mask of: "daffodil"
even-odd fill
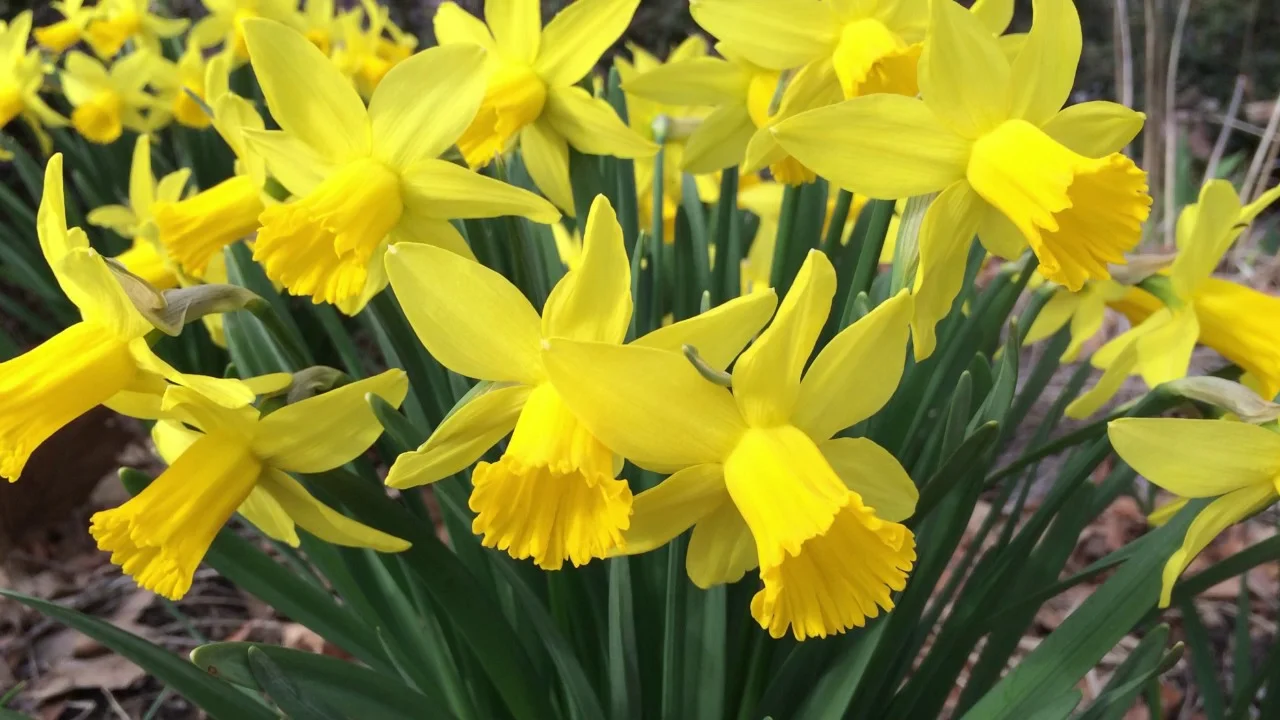
[[[49,25],[35,29],[33,35],[37,44],[56,54],[60,54],[79,42],[87,25],[95,12],[93,8],[85,8],[83,0],[54,0],[49,6],[63,14],[63,19]]]
[[[416,45],[416,39],[403,33],[390,19],[388,11],[373,0],[362,0],[363,11],[350,11],[337,20],[342,43],[333,54],[333,61],[343,73],[351,77],[362,97],[369,98],[381,81],[394,65],[410,57]]]
[[[1169,606],[1173,587],[1182,571],[1221,531],[1275,503],[1280,485],[1280,434],[1274,430],[1241,422],[1222,420],[1124,418],[1108,423],[1108,435],[1117,454],[1136,471],[1151,482],[1183,498],[1217,498],[1198,513],[1188,529],[1180,549],[1171,556],[1164,568],[1160,607]]]
[[[824,254],[812,250],[772,323],[733,365],[731,390],[710,382],[677,352],[552,338],[542,358],[555,391],[598,439],[641,467],[675,474],[636,498],[631,526],[623,536],[625,553],[645,552],[663,545],[692,526],[686,561],[689,578],[701,588],[736,581],[758,564],[763,585],[750,604],[754,618],[776,638],[790,630],[798,640],[842,632],[894,607],[890,592],[902,589],[915,558],[913,534],[901,522],[913,514],[918,491],[896,459],[869,439],[836,437],[837,433],[876,413],[892,395],[904,369],[912,298],[905,292],[889,300],[837,335],[803,371],[827,318],[836,289],[836,273]]]
[[[158,55],[161,51],[160,39],[179,37],[187,28],[189,20],[165,18],[151,13],[149,9],[149,0],[101,0],[94,9],[94,13],[84,32],[85,39],[97,55],[104,59],[113,58],[130,39],[140,48]]]
[[[16,118],[21,118],[35,133],[46,153],[52,144],[43,126],[61,127],[67,123],[66,119],[50,108],[40,96],[45,76],[39,51],[35,49],[27,50],[28,35],[31,31],[31,11],[23,11],[7,24],[0,23],[0,127],[6,126]]]
[[[266,206],[263,191],[267,175],[265,161],[244,138],[247,131],[263,131],[265,124],[251,103],[227,90],[227,78],[232,60],[226,53],[209,60],[203,84],[213,111],[212,124],[236,156],[234,176],[187,199],[157,202],[153,211],[160,241],[171,258],[190,276],[204,280],[211,271],[220,271],[221,249],[254,233],[259,228],[259,218]]]
[[[253,253],[271,279],[280,282],[291,293],[334,304],[352,315],[387,284],[381,258],[389,242],[426,242],[472,259],[468,245],[448,219],[522,215],[547,224],[560,216],[553,206],[535,195],[437,158],[456,141],[476,111],[484,91],[484,49],[469,44],[428,49],[395,66],[379,85],[367,109],[354,88],[322,53],[296,31],[266,20],[245,22],[251,61],[271,111],[282,131],[243,131],[247,140],[265,159],[270,172],[294,195],[294,201],[264,209]]]
[[[1068,406],[1067,413],[1074,418],[1092,414],[1116,393],[1127,376],[1137,374],[1151,387],[1186,376],[1195,344],[1201,339],[1260,379],[1264,396],[1271,398],[1280,390],[1280,351],[1274,347],[1280,333],[1275,314],[1280,307],[1280,299],[1211,276],[1228,249],[1261,212],[1280,197],[1279,186],[1245,207],[1228,180],[1212,180],[1203,186],[1197,203],[1185,207],[1176,224],[1177,255],[1167,275],[1156,276],[1163,296],[1151,306],[1147,301],[1156,297],[1140,289],[1124,296],[1119,308],[1137,314],[1150,309],[1131,329],[1111,340],[1090,357],[1093,365],[1106,371],[1096,386]]]
[[[332,50],[336,39],[340,37],[341,31],[335,11],[335,5],[334,0],[304,0],[301,14],[303,25],[303,34],[323,53],[330,54]]]
[[[185,49],[177,62],[176,67],[171,79],[173,102],[171,112],[175,120],[184,126],[196,129],[203,129],[210,126],[212,119],[203,105],[211,103],[206,90],[206,78],[208,71],[203,49],[191,42]]]
[[[111,552],[111,560],[143,587],[171,599],[180,599],[189,589],[195,571],[221,527],[238,511],[269,535],[295,546],[299,543],[295,525],[330,543],[399,553],[410,544],[345,517],[318,501],[289,473],[319,473],[343,465],[364,453],[383,431],[365,399],[370,392],[398,407],[408,389],[403,370],[389,371],[289,405],[265,415],[252,406],[230,409],[213,402],[191,389],[176,387],[167,390],[162,403],[170,420],[158,424],[153,436],[169,466],[150,486],[119,507],[94,514],[89,528],[100,550]]]
[[[487,25],[449,1],[440,5],[434,18],[435,35],[442,45],[473,44],[488,49],[486,64],[487,88],[477,114],[456,143],[471,167],[482,167],[516,144],[534,184],[556,205],[572,215],[575,209],[569,174],[568,147],[589,154],[631,158],[652,156],[658,148],[625,126],[608,103],[577,86],[627,27],[640,0],[579,0],[566,6],[542,29],[538,5],[524,0],[486,0]]]
[[[775,182],[761,182],[742,189],[738,197],[738,205],[759,217],[758,229],[742,264],[741,280],[743,293],[770,286],[772,265],[785,188],[783,184]],[[850,233],[867,201],[866,197],[854,196],[844,225],[840,231],[841,242],[847,242]],[[837,200],[832,193],[827,201],[822,233],[827,233],[834,214]],[[886,241],[880,259],[882,263],[892,260],[892,241]]]
[[[243,65],[249,58],[245,35],[245,23],[256,18],[266,18],[299,30],[304,27],[301,17],[297,11],[297,0],[202,0],[209,14],[195,24],[188,37],[188,41],[205,49],[221,45],[225,51],[229,51],[236,66]]]
[[[538,351],[548,340],[565,337],[617,345],[623,341],[631,321],[630,268],[618,223],[607,200],[598,195],[589,213],[580,262],[553,289],[541,317],[518,290],[499,273],[428,245],[395,245],[387,256],[388,275],[422,344],[444,365],[462,375],[494,383],[447,418],[419,450],[399,456],[388,475],[387,484],[401,489],[436,481],[463,470],[509,433],[513,433],[504,455],[497,463],[479,462],[472,475],[471,508],[478,514],[472,527],[486,546],[499,548],[520,559],[531,558],[544,569],[559,569],[567,559],[577,566],[617,549],[630,522],[632,495],[625,480],[615,479],[620,466],[611,450],[583,427],[549,382]],[[693,344],[711,366],[722,370],[765,322],[776,302],[768,291],[732,303],[641,337],[635,345],[673,349]]]
[[[140,382],[151,382],[155,379],[196,386],[230,408],[246,404],[254,398],[226,381],[180,374],[152,353],[144,337],[155,328],[133,301],[107,262],[91,248],[82,229],[66,227],[61,154],[55,154],[47,164],[44,193],[37,215],[37,229],[44,256],[64,292],[80,311],[82,319],[29,352],[0,364],[0,477],[16,481],[32,451],[53,433],[77,417]]]
[[[1107,263],[1124,263],[1124,253],[1136,245],[1151,204],[1145,173],[1119,151],[1140,131],[1144,116],[1115,103],[1088,102],[1061,109],[1073,86],[1082,43],[1078,16],[1070,0],[1036,0],[1033,26],[1020,53],[1011,64],[987,26],[952,0],[933,2],[930,34],[918,66],[921,99],[889,94],[860,97],[784,121],[772,128],[776,139],[796,158],[839,186],[871,197],[893,199],[939,192],[924,217],[919,240],[919,266],[915,277],[916,315],[913,326],[917,359],[927,357],[935,349],[934,325],[949,312],[961,284],[966,257],[974,234],[996,256],[1012,260],[1030,245],[1046,277],[1075,291],[1089,279],[1108,279]]]
[[[1053,288],[1051,296],[1035,317],[1024,338],[1024,346],[1036,343],[1055,334],[1064,327],[1070,326],[1071,341],[1060,358],[1065,362],[1075,361],[1084,345],[1102,329],[1106,308],[1121,301],[1129,295],[1131,288],[1110,279],[1088,281],[1077,293],[1059,285]]]
[[[172,71],[172,63],[159,56],[143,51],[132,53],[113,64],[109,70],[95,59],[81,52],[74,51],[68,54],[62,76],[62,86],[68,100],[74,107],[71,117],[72,124],[83,137],[95,143],[108,144],[119,138],[125,128],[141,133],[147,133],[163,125],[169,119],[169,103],[146,90],[157,78]]]

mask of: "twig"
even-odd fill
[[[1148,125],[1163,129],[1163,104],[1160,100],[1161,85],[1158,81],[1159,63],[1152,60],[1160,56],[1160,40],[1162,32],[1163,0],[1143,0],[1144,14],[1144,103],[1151,118]],[[1143,134],[1143,148],[1141,164],[1148,174],[1150,187],[1161,187],[1162,155],[1160,145],[1164,135],[1160,132],[1152,132]]]
[[[1133,58],[1131,25],[1129,17],[1128,0],[1115,0],[1115,20],[1114,33],[1117,40],[1115,44],[1118,56],[1117,69],[1117,90],[1120,103],[1127,107],[1133,107],[1134,101]]]
[[[1174,243],[1174,232],[1176,212],[1177,152],[1179,147],[1178,126],[1176,113],[1178,68],[1185,26],[1190,7],[1190,0],[1180,0],[1172,38],[1164,86],[1164,135],[1164,157],[1163,198],[1164,216],[1162,220],[1165,248],[1171,248]]]
[[[1237,76],[1231,99],[1225,114],[1225,119],[1208,160],[1203,180],[1206,182],[1216,177],[1217,169],[1224,155],[1237,118],[1239,113],[1247,81],[1247,77],[1242,73]]]
[[[1272,112],[1258,148],[1254,155],[1242,186],[1241,197],[1245,199],[1253,198],[1255,187],[1261,178],[1265,160],[1270,154],[1271,147],[1280,128],[1280,95],[1278,95],[1272,108]]]

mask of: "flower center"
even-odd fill
[[[516,63],[502,63],[489,77],[486,93],[476,117],[458,141],[458,146],[469,164],[474,168],[485,165],[496,155],[505,151],[519,130],[535,121],[541,115],[546,99],[546,84],[528,66]]]
[[[72,114],[72,122],[77,131],[88,140],[101,144],[108,144],[119,138],[122,132],[122,121],[123,101],[119,94],[111,90],[102,90],[90,97],[87,101],[75,108]]]
[[[161,241],[172,258],[189,274],[202,279],[211,260],[223,248],[253,233],[259,226],[259,215],[263,213],[263,205],[259,189],[250,177],[236,176],[190,198],[176,203],[159,203],[154,206],[153,213]]]
[[[472,530],[483,537],[483,545],[504,550],[517,559],[532,558],[537,565],[548,570],[559,569],[567,559],[578,567],[623,545],[623,532],[629,527],[633,496],[625,481],[615,479],[613,454],[581,425],[548,383],[534,388],[521,414],[506,452],[498,463],[479,462],[474,471],[470,506],[477,514]]]
[[[60,53],[79,42],[82,33],[77,23],[71,19],[65,19],[44,27],[35,29],[33,34],[38,44],[55,53]]]
[[[125,340],[96,324],[79,321],[33,349],[0,365],[0,472],[0,476],[16,481],[32,452],[54,432],[108,399],[126,386],[138,371]]]
[[[1008,120],[975,141],[966,175],[974,190],[1016,225],[1040,260],[1040,272],[1046,277],[1077,292],[1087,279],[1109,279],[1106,263],[1124,263],[1124,253],[1137,245],[1151,205],[1145,172],[1119,152],[1096,160],[1073,152],[1030,123],[1020,120]]]
[[[845,25],[833,56],[834,68],[846,99],[873,93],[890,93],[914,96],[918,91],[916,69],[922,47],[920,43],[909,44],[877,19],[859,19]]]
[[[25,106],[20,88],[12,82],[6,82],[0,85],[0,127],[4,126],[21,113]]]
[[[403,208],[398,175],[376,160],[365,158],[348,163],[327,178],[309,194],[293,202],[269,207],[260,216],[261,224],[254,250],[254,258],[262,263],[269,277],[283,284],[291,294],[309,296],[316,302],[327,302],[344,307],[364,294],[371,262],[378,261],[387,236],[400,220]]]

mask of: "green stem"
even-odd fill
[[[852,204],[853,194],[849,191],[841,189],[838,193],[834,210],[827,227],[821,249],[828,257],[832,257],[836,249],[840,244],[843,229],[848,219]]]
[[[871,212],[866,232],[860,245],[860,252],[848,293],[849,302],[846,306],[846,317],[851,309],[852,300],[861,292],[866,292],[869,296],[879,265],[879,260],[894,212],[894,202],[886,200],[877,200],[871,202]],[[848,323],[842,322],[841,328],[846,327]]]
[[[302,346],[271,305],[264,299],[260,298],[246,304],[245,308],[259,320],[276,341],[294,370],[299,370],[310,365],[306,348]]]
[[[662,144],[663,138],[658,136],[659,149],[654,158],[654,169],[652,191],[652,206],[650,224],[650,236],[648,246],[651,251],[649,256],[651,274],[653,279],[651,300],[650,323],[660,324],[664,315],[663,292],[663,272],[664,220],[663,213],[665,185],[664,180],[665,148]]]
[[[784,296],[791,281],[786,278],[787,264],[794,233],[795,217],[798,205],[800,186],[787,185],[784,190],[777,231],[770,275],[770,286],[774,288],[780,297]]]

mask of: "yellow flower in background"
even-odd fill
[[[97,55],[105,60],[114,57],[128,41],[133,41],[137,47],[158,55],[161,53],[160,39],[177,37],[185,31],[189,24],[189,20],[165,18],[149,12],[149,0],[101,0],[94,8],[93,15],[83,33],[84,38]]]
[[[1207,335],[1223,355],[1253,373],[1261,382],[1263,394],[1270,399],[1280,390],[1280,349],[1274,345],[1280,338],[1280,324],[1275,313],[1280,306],[1280,300],[1223,280],[1214,280],[1210,277],[1232,244],[1264,209],[1280,198],[1280,186],[1271,190],[1254,202],[1244,207],[1230,182],[1212,179],[1201,188],[1198,202],[1184,208],[1176,225],[1177,255],[1168,272],[1165,295],[1132,328],[1111,340],[1091,356],[1091,364],[1106,371],[1095,386],[1067,407],[1069,417],[1085,418],[1113,397],[1128,376],[1138,374],[1150,388],[1186,376],[1196,341]],[[1138,288],[1121,299],[1120,310],[1141,314],[1150,294]]]
[[[6,126],[16,118],[21,118],[36,135],[44,151],[48,152],[51,147],[51,142],[43,126],[60,127],[65,125],[68,121],[47,105],[39,94],[44,83],[45,75],[39,51],[35,49],[28,50],[27,45],[32,16],[31,11],[23,11],[7,24],[0,22],[0,127]]]
[[[85,8],[82,0],[54,0],[49,6],[63,14],[63,19],[52,24],[34,30],[33,36],[38,45],[56,54],[60,54],[81,41],[84,30],[94,13],[94,8]]]
[[[336,13],[334,0],[304,0],[301,13],[303,25],[302,30],[307,39],[323,53],[327,55],[331,53],[336,40],[340,38],[342,33]]]
[[[778,141],[799,160],[839,186],[871,197],[894,199],[942,191],[924,217],[919,240],[919,268],[915,277],[916,313],[913,329],[917,359],[927,357],[935,347],[934,325],[949,312],[960,287],[967,253],[975,233],[990,252],[1007,260],[1016,257],[1029,245],[1038,257],[1043,275],[1075,291],[1089,279],[1108,279],[1107,263],[1124,263],[1124,253],[1136,245],[1150,207],[1146,175],[1119,151],[1140,131],[1144,116],[1115,103],[1088,102],[1061,109],[1070,94],[1081,50],[1080,20],[1070,0],[1036,0],[1033,26],[1020,53],[1011,64],[987,26],[955,2],[933,2],[933,19],[918,71],[922,99],[887,94],[860,97],[785,121],[773,128]]]
[[[206,88],[207,63],[202,49],[193,43],[188,44],[176,65],[175,71],[168,80],[172,91],[173,101],[171,112],[175,120],[183,126],[201,130],[210,126],[212,119],[201,103],[209,104]]]
[[[46,168],[44,192],[37,216],[37,229],[44,256],[64,292],[81,313],[81,320],[30,351],[0,365],[0,477],[16,481],[32,451],[58,429],[140,380],[154,376],[184,385],[196,385],[230,408],[253,400],[221,380],[180,374],[152,353],[144,337],[154,328],[134,304],[106,261],[91,248],[82,229],[66,227],[62,155],[54,154]]]
[[[776,182],[760,182],[746,187],[739,192],[738,205],[759,217],[759,226],[742,265],[741,278],[743,294],[759,289],[770,287],[772,265],[785,186]],[[843,243],[847,242],[848,237],[867,201],[866,197],[854,196],[845,224],[839,233]],[[836,205],[836,196],[834,192],[828,195],[821,233],[824,237],[828,231]],[[892,261],[892,238],[895,233],[890,232],[886,240],[880,262]]]
[[[333,60],[336,66],[354,82],[361,97],[369,98],[383,78],[395,64],[408,58],[416,45],[416,39],[407,46],[401,46],[397,40],[389,39],[385,33],[394,30],[394,38],[405,37],[390,20],[388,12],[373,0],[362,0],[362,10],[354,10],[342,15],[337,22],[341,39],[340,45],[333,53]]]
[[[394,245],[386,259],[391,282],[419,339],[431,354],[455,373],[495,383],[449,416],[420,449],[398,457],[386,480],[391,487],[406,488],[440,480],[465,469],[508,434],[513,433],[504,456],[496,463],[479,462],[473,473],[470,506],[478,514],[472,527],[486,546],[501,549],[518,559],[531,558],[543,569],[559,569],[567,559],[578,566],[619,548],[630,521],[632,496],[626,482],[615,478],[621,466],[610,449],[583,427],[548,380],[538,351],[552,338],[568,338],[617,345],[623,342],[632,317],[631,275],[621,231],[608,200],[598,195],[589,213],[580,262],[553,288],[541,317],[514,285],[493,270],[429,245]],[[693,343],[712,366],[722,370],[772,314],[775,301],[771,291],[736,301],[641,337],[634,345],[675,349]]]
[[[457,139],[473,117],[484,93],[484,49],[469,44],[428,49],[395,66],[379,85],[366,109],[355,89],[323,54],[296,31],[263,19],[245,22],[251,60],[270,110],[282,131],[243,131],[247,140],[264,158],[273,176],[295,197],[292,202],[265,208],[254,249],[254,258],[263,265],[267,275],[294,294],[333,304],[349,315],[357,312],[387,284],[382,257],[389,242],[424,242],[473,258],[467,244],[448,219],[522,215],[547,224],[560,217],[554,207],[536,195],[438,159]]]
[[[625,126],[608,103],[577,86],[627,27],[640,0],[577,0],[562,10],[542,29],[538,4],[524,0],[485,0],[487,25],[449,1],[440,4],[434,19],[435,34],[441,45],[476,44],[488,50],[486,62],[487,88],[477,114],[456,143],[473,169],[487,165],[493,158],[518,144],[526,168],[535,185],[557,206],[572,215],[575,211],[569,172],[568,150],[570,146],[583,153],[628,158],[652,156],[658,148]]]
[[[1183,498],[1217,498],[1197,514],[1188,529],[1181,548],[1170,557],[1164,568],[1160,607],[1169,606],[1174,583],[1193,559],[1223,530],[1275,503],[1280,485],[1280,432],[1241,422],[1222,420],[1124,418],[1108,423],[1108,435],[1117,454],[1136,471],[1151,482]]]
[[[777,639],[790,630],[798,640],[842,632],[894,607],[890,592],[902,589],[915,558],[913,534],[899,522],[913,514],[918,492],[894,456],[866,438],[836,438],[837,433],[876,413],[893,394],[904,369],[912,298],[903,292],[837,335],[802,372],[826,321],[836,289],[836,273],[824,254],[812,250],[772,323],[733,365],[732,391],[707,381],[681,354],[652,348],[622,347],[552,339],[542,358],[554,387],[568,406],[605,444],[643,468],[675,473],[654,488],[637,496],[631,526],[623,537],[627,554],[656,549],[693,526],[687,553],[689,579],[702,588],[736,581],[759,564],[763,586],[752,601],[752,616]]]
[[[1131,288],[1110,279],[1089,281],[1076,293],[1064,287],[1057,287],[1050,298],[1041,309],[1026,332],[1023,343],[1027,346],[1050,337],[1066,326],[1070,327],[1071,340],[1061,357],[1062,362],[1072,362],[1076,360],[1082,347],[1102,329],[1106,308],[1120,302],[1131,292]]]
[[[224,51],[229,51],[236,67],[244,64],[249,58],[245,35],[245,23],[256,18],[270,19],[296,29],[304,28],[302,16],[297,12],[297,0],[202,0],[209,14],[195,24],[188,36],[188,42],[205,49],[221,45]]]
[[[403,370],[390,371],[286,406],[264,416],[251,406],[229,410],[188,388],[170,388],[163,397],[164,411],[171,420],[158,424],[152,436],[169,466],[152,484],[120,507],[93,514],[90,529],[99,549],[111,552],[111,561],[136,580],[140,586],[176,601],[189,590],[195,570],[219,531],[237,510],[271,537],[298,546],[295,524],[328,543],[395,553],[408,548],[409,543],[347,518],[315,499],[289,472],[316,473],[339,467],[364,453],[383,431],[364,397],[372,392],[398,407],[408,389]]]
[[[159,56],[143,51],[132,53],[113,64],[109,70],[89,55],[75,51],[69,53],[61,75],[63,90],[68,100],[74,107],[71,117],[72,124],[83,137],[95,143],[108,144],[119,138],[125,128],[144,134],[157,129],[169,120],[169,103],[163,98],[149,93],[147,89],[157,78],[173,71],[172,63]]]

